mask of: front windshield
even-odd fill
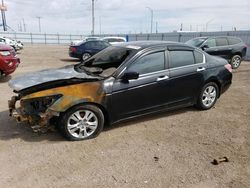
[[[75,66],[76,71],[80,72],[85,71],[83,72],[89,73],[100,76],[105,77],[111,76],[116,70],[129,56],[133,54],[137,50],[127,48],[125,47],[111,46],[103,50],[84,62],[81,63]]]
[[[186,44],[193,46],[198,47],[207,39],[205,38],[195,38],[197,39],[192,39],[186,42]]]

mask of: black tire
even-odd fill
[[[235,69],[239,68],[240,64],[241,64],[242,58],[240,55],[234,55],[231,59],[230,63],[233,69]]]
[[[69,140],[72,141],[77,141],[95,138],[95,137],[99,135],[103,129],[105,120],[102,111],[97,107],[93,105],[87,105],[81,104],[83,105],[78,105],[73,107],[67,111],[63,114],[62,114],[60,122],[60,130],[64,137]],[[88,129],[93,131],[93,133],[92,133],[86,137],[78,137],[76,136],[78,133],[79,131],[79,136],[81,131],[80,130],[84,127],[84,125],[80,125],[78,126],[83,126],[81,129],[75,131],[75,133],[69,132],[70,121],[74,121],[72,117],[77,117],[72,114],[79,112],[80,110],[80,113],[85,113],[83,118],[84,118],[86,114],[85,111],[93,113],[96,116],[92,118],[97,118],[97,126],[95,130],[90,129]],[[85,131],[81,134],[85,134],[86,133],[88,128],[85,127]],[[77,129],[77,127],[76,127],[72,129]],[[82,120],[80,121],[84,121],[86,120]],[[81,123],[85,124],[82,122],[81,122]],[[72,134],[75,134],[75,137],[74,135]]]
[[[87,53],[83,53],[81,57],[81,60],[84,61],[90,58],[91,56],[91,54],[90,54],[86,52]]]
[[[215,104],[219,95],[219,89],[217,84],[213,82],[208,82],[210,83],[205,84],[202,88],[199,95],[197,103],[197,105],[196,105],[199,109],[204,110],[208,110],[212,108]],[[215,94],[211,94],[211,102],[208,96],[209,95],[205,96],[203,95],[207,95],[204,93],[208,91],[208,88],[214,88],[215,92]],[[210,101],[206,101],[206,99],[208,100]],[[207,102],[209,103],[211,104],[207,104]],[[213,97],[214,95],[214,99]]]

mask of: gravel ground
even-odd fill
[[[27,126],[18,124],[8,115],[7,101],[13,94],[7,83],[11,78],[25,73],[43,69],[59,67],[78,62],[67,57],[68,46],[53,46],[35,45],[26,47],[20,52],[21,64],[17,71],[12,75],[0,81],[0,187],[125,187],[195,187],[199,188],[250,187],[250,84],[250,62],[243,62],[240,68],[234,72],[233,83],[231,87],[217,102],[216,107],[208,111],[199,111],[192,107],[139,119],[106,128],[96,139],[79,142],[69,142],[64,140],[58,132],[39,135],[32,132]],[[215,158],[225,156],[229,158],[229,162],[215,166],[210,163]]]

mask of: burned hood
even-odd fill
[[[64,67],[57,69],[52,69],[44,70],[32,73],[29,73],[23,76],[20,76],[10,80],[9,82],[9,86],[15,91],[19,91],[36,86],[43,85],[47,83],[54,83],[57,81],[66,81],[71,79],[84,80],[88,79],[91,80],[95,79],[99,79],[99,77],[92,76],[87,74],[83,72],[79,72],[75,71],[74,66],[75,65],[72,65]]]

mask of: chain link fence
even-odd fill
[[[173,41],[178,42],[185,42],[190,39],[197,37],[208,36],[233,36],[241,38],[249,47],[248,47],[246,60],[250,60],[250,30],[248,31],[233,31],[211,32],[180,32],[182,33],[176,32],[168,33],[146,34],[121,34],[111,35],[113,34],[97,35],[97,36],[101,37],[112,36],[116,36],[128,38],[129,41],[153,40]],[[78,40],[82,40],[87,36],[85,35],[58,34],[26,33],[18,33],[4,32],[0,32],[0,36],[3,36],[11,38],[22,41],[23,43],[36,44],[69,44],[72,42],[70,41]]]

